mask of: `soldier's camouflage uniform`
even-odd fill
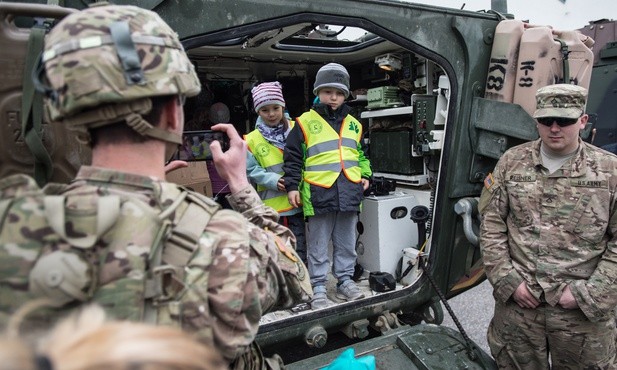
[[[169,275],[171,281],[166,284],[166,292],[174,296],[168,300],[162,300],[156,309],[156,323],[175,325],[196,333],[206,343],[213,344],[229,362],[235,360],[239,368],[262,368],[253,354],[259,350],[251,347],[262,313],[310,299],[310,287],[306,270],[293,250],[294,238],[290,231],[277,223],[277,212],[263,204],[251,186],[229,197],[231,204],[244,215],[228,210],[222,210],[211,200],[202,198],[213,213],[199,240],[199,247],[193,253],[186,267],[180,266],[182,271]],[[144,289],[144,265],[148,263],[149,246],[142,244],[154,227],[147,217],[147,210],[135,206],[143,203],[157,214],[172,204],[184,190],[176,185],[151,178],[83,165],[74,181],[68,186],[51,185],[45,188],[46,196],[23,190],[34,184],[9,178],[0,181],[0,199],[10,203],[0,224],[0,322],[5,325],[10,314],[27,301],[35,297],[29,288],[29,274],[37,260],[56,251],[71,251],[69,244],[52,231],[45,216],[45,198],[55,194],[65,196],[67,237],[96,232],[98,199],[111,196],[132,200],[121,207],[122,225],[115,225],[92,246],[85,258],[96,271],[95,283],[80,288],[86,295],[85,300],[100,303],[118,319],[146,320],[143,301],[148,294]],[[170,218],[174,222],[185,206],[181,204]],[[15,192],[6,192],[17,188],[22,195],[12,199]]]
[[[236,368],[260,369],[280,364],[265,360],[253,343],[262,313],[309,300],[312,293],[306,269],[295,253],[295,238],[290,231],[277,223],[278,213],[264,205],[250,186],[228,198],[231,205],[243,214],[221,209],[214,201],[173,184],[151,178],[106,169],[82,166],[76,179],[69,185],[48,185],[41,191],[32,180],[20,175],[0,180],[0,325],[4,325],[15,310],[34,298],[45,297],[53,307],[29,316],[24,329],[44,327],[71,308],[86,302],[98,302],[115,318],[178,326],[195,333],[202,341],[218,350]],[[156,13],[135,6],[120,6],[97,3],[90,8],[67,16],[52,28],[46,37],[41,62],[44,67],[35,77],[37,89],[46,96],[46,113],[54,123],[84,134],[108,125],[125,124],[141,135],[164,142],[168,150],[182,142],[179,132],[154,126],[143,117],[151,111],[154,97],[193,97],[200,92],[200,80],[177,35]]]
[[[496,302],[495,315],[489,327],[488,337],[491,351],[500,364],[511,363],[505,368],[548,369],[547,346],[552,354],[552,368],[557,369],[615,369],[615,307],[617,303],[617,219],[615,203],[617,184],[617,157],[579,140],[579,148],[575,155],[558,170],[551,174],[542,165],[540,151],[541,139],[509,149],[499,161],[491,177],[487,178],[479,206],[482,215],[481,246],[486,273],[493,287]],[[541,304],[535,309],[520,308],[511,297],[521,282],[525,282],[531,293]],[[571,310],[565,309],[557,304],[566,285],[570,288],[580,308]]]

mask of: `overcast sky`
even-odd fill
[[[592,20],[596,20],[604,18],[617,20],[617,0],[565,0],[565,3],[560,0],[509,0],[507,3],[508,13],[514,14],[516,19],[527,20],[534,24],[548,24],[553,26],[553,28],[567,30],[581,28],[586,25]],[[410,0],[410,2],[415,2],[461,9],[462,4],[465,4],[464,10],[486,10],[491,8],[491,0]]]

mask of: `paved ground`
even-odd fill
[[[494,310],[494,300],[492,294],[492,288],[487,280],[481,284],[462,294],[447,301],[451,306],[457,318],[470,338],[479,346],[489,354],[490,352],[486,340],[486,331]],[[450,315],[444,307],[444,320],[443,325],[456,329],[456,327]]]

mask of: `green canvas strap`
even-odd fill
[[[32,72],[35,66],[39,56],[43,49],[43,43],[46,30],[45,25],[37,24],[31,30],[28,43],[28,53],[26,57],[22,82],[22,90],[21,123],[22,133],[25,142],[34,157],[34,177],[40,187],[44,185],[51,179],[53,169],[52,160],[43,143],[42,137],[43,133],[43,101],[40,93],[35,92],[34,84],[32,78]]]
[[[562,58],[563,78],[563,83],[568,84],[570,83],[569,59],[569,52],[568,45],[562,40],[558,38],[555,38],[555,41],[559,42],[561,46],[560,50],[562,54]]]
[[[162,258],[164,264],[168,264],[174,266],[184,266],[190,261],[197,248],[199,239],[210,219],[212,214],[206,209],[198,203],[196,203],[194,198],[190,192],[186,199],[190,202],[185,211],[171,231],[166,243]]]
[[[174,211],[185,198],[181,195],[166,209],[157,216],[161,222],[156,235],[152,242],[148,259],[150,266],[154,268],[146,272],[146,278],[144,281],[144,293],[143,314],[143,321],[152,324],[158,324],[158,297],[163,294],[163,277],[160,271],[155,273],[154,269],[162,265],[162,257],[164,246],[164,241],[172,225],[169,215]]]
[[[203,201],[199,195],[184,190],[174,201],[171,205],[162,211],[159,216],[163,225],[160,229],[164,242],[157,241],[158,245],[154,245],[151,251],[150,266],[152,266],[152,275],[146,280],[145,297],[150,298],[146,302],[144,309],[144,321],[151,323],[157,323],[158,309],[159,305],[172,302],[183,289],[184,270],[199,247],[199,240],[213,214],[218,208]],[[186,208],[180,216],[172,223],[171,217],[181,203],[187,204]]]

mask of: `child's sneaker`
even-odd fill
[[[326,287],[323,285],[318,285],[313,288],[313,297],[311,301],[311,307],[313,310],[327,307],[328,303],[326,291]]]
[[[341,300],[350,301],[360,299],[365,297],[364,293],[360,289],[353,280],[347,280],[338,286],[337,285],[336,297]]]

